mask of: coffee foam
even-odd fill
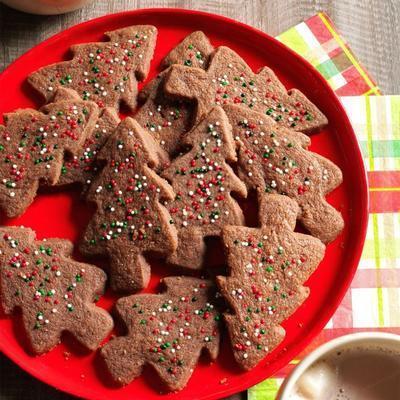
[[[297,396],[299,400],[302,399],[318,400],[322,398],[322,396],[331,396],[334,394],[333,387],[335,386],[337,379],[335,370],[327,361],[321,361],[311,366],[299,379],[297,383]]]

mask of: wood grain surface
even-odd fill
[[[385,94],[400,94],[400,53],[399,49],[400,37],[400,0],[278,0],[162,0],[100,0],[78,11],[60,16],[36,16],[20,13],[0,4],[0,71],[15,59],[33,46],[54,34],[79,22],[110,13],[138,8],[157,7],[174,7],[194,9],[220,14],[236,19],[258,28],[272,35],[276,35],[320,11],[326,11],[341,32],[349,42],[353,50],[375,79]],[[37,400],[41,399],[66,400],[71,398],[31,378],[0,354],[0,400],[21,399]],[[247,397],[242,393],[229,399],[243,399]]]

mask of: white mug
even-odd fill
[[[33,14],[48,15],[52,15],[61,14],[76,10],[83,7],[94,0],[0,0],[3,3],[12,8],[25,12]]]
[[[339,337],[320,346],[303,359],[293,370],[284,381],[278,393],[277,400],[289,400],[296,393],[296,384],[304,373],[311,366],[317,362],[325,359],[328,354],[350,347],[355,346],[361,347],[370,345],[377,346],[391,350],[395,349],[400,352],[400,335],[378,332],[362,332]]]

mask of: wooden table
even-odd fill
[[[273,0],[210,0],[206,1],[184,0],[179,1],[167,0],[109,0],[95,1],[84,9],[72,13],[59,16],[35,16],[19,13],[0,4],[0,71],[16,58],[36,44],[56,33],[77,23],[106,14],[135,8],[154,7],[175,7],[196,9],[224,15],[241,21],[263,30],[272,35],[276,35],[319,11],[326,11],[333,20],[342,34],[346,37],[355,53],[366,66],[385,94],[393,94],[400,93],[400,52],[398,47],[400,42],[400,0],[343,0],[339,1],[329,0],[287,0],[283,1]],[[5,357],[0,354],[0,399],[24,399],[37,400],[41,399],[64,400],[71,398],[35,380],[23,372]],[[243,393],[230,398],[235,399],[246,398]]]

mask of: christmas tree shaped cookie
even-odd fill
[[[0,271],[1,303],[5,314],[11,314],[17,309],[22,310],[22,322],[32,349],[34,353],[41,354],[49,351],[59,343],[63,332],[68,331],[83,345],[90,350],[95,350],[110,332],[113,326],[113,321],[107,312],[94,304],[99,295],[103,293],[106,279],[105,273],[96,266],[80,263],[71,259],[72,245],[69,241],[61,239],[36,240],[34,231],[28,228],[10,227],[1,227],[0,232],[1,251],[0,256]]]
[[[129,296],[118,300],[116,307],[117,314],[125,323],[128,331],[127,335],[113,339],[102,348],[101,354],[113,379],[120,384],[127,384],[140,375],[145,365],[150,365],[169,390],[180,390],[185,386],[193,372],[201,353],[205,351],[213,361],[217,358],[219,347],[219,323],[220,317],[215,307],[215,289],[210,281],[188,277],[170,277],[163,280],[167,290],[160,294],[146,294]]]
[[[95,124],[95,128],[90,136],[84,142],[80,152],[78,155],[66,157],[64,161],[61,174],[57,185],[66,185],[76,183],[80,183],[86,186],[90,184],[99,171],[99,165],[96,156],[109,137],[114,131],[118,125],[119,121],[119,117],[114,108],[107,107],[101,110],[99,118]]]
[[[200,31],[195,31],[187,36],[175,47],[170,51],[161,63],[160,68],[163,71],[168,69],[171,65],[176,64],[206,69],[208,66],[209,59],[214,49],[206,35]],[[156,78],[142,88],[138,95],[138,99],[142,101],[146,100],[153,91],[154,87],[159,85],[151,83],[154,81],[158,82]]]
[[[170,217],[167,210],[161,203],[161,199],[174,199],[173,190],[166,181],[158,176],[152,169],[160,166],[161,162],[158,156],[157,144],[153,140],[132,118],[126,118],[107,142],[97,157],[106,164],[91,186],[88,192],[88,200],[96,204],[96,211],[84,235],[81,250],[87,255],[107,255],[109,259],[111,287],[118,291],[131,292],[146,287],[150,277],[150,267],[144,256],[149,252],[168,254],[176,249],[176,231],[170,223]]]
[[[341,214],[325,200],[325,196],[342,183],[342,174],[339,168],[326,158],[307,150],[311,140],[305,135],[278,125],[266,116],[242,107],[228,104],[224,109],[232,126],[233,134],[239,147],[239,159],[238,168],[239,176],[246,184],[248,188],[257,188],[268,193],[277,193],[287,195],[296,201],[300,208],[298,219],[311,234],[326,243],[335,239],[343,229],[344,224]]]
[[[214,107],[204,118],[201,122],[188,133],[184,140],[191,148],[187,153],[175,159],[167,169],[163,171],[163,176],[170,181],[176,195],[175,199],[166,205],[171,215],[171,221],[175,226],[178,232],[178,249],[167,257],[167,261],[186,268],[195,269],[201,268],[205,249],[204,238],[211,236],[220,236],[222,226],[229,224],[242,225],[244,221],[243,214],[236,201],[232,198],[231,193],[235,192],[244,198],[247,194],[246,187],[235,174],[227,162],[236,161],[235,148],[230,125],[224,112],[221,107]]]
[[[206,69],[208,65],[209,59],[214,49],[206,35],[201,31],[195,31],[187,36],[172,50],[168,54],[163,61],[162,68],[167,68],[174,64],[178,64],[186,66]]]
[[[188,131],[192,125],[192,119],[194,108],[189,102],[173,99],[165,95],[164,90],[164,83],[168,70],[162,72],[141,90],[139,97],[144,103],[136,115],[135,118],[144,128],[148,130],[155,139],[170,155],[174,155],[179,147],[182,135]],[[173,64],[179,64],[189,66],[195,66],[201,68],[207,68],[209,57],[213,50],[213,48],[208,39],[202,31],[196,31],[189,35],[169,53],[162,63],[162,69],[166,68]]]
[[[114,132],[120,121],[118,114],[115,109],[108,107],[100,110],[99,117],[91,134],[87,137],[80,150],[76,155],[66,155],[64,161],[60,176],[57,185],[65,185],[77,183],[83,184],[85,188],[92,182],[93,178],[97,175],[99,168],[98,162],[96,156],[109,137]],[[60,100],[61,98],[75,100],[79,99],[78,93],[70,89],[59,88],[54,98],[55,102]]]
[[[285,331],[279,324],[295,311],[308,296],[310,290],[302,285],[314,271],[324,256],[325,247],[321,241],[310,236],[294,232],[298,207],[295,201],[286,196],[277,195],[259,194],[259,215],[261,228],[252,228],[233,226],[225,227],[223,231],[223,241],[226,248],[229,273],[227,277],[217,277],[218,287],[230,306],[231,312],[224,315],[228,328],[235,359],[242,368],[249,370],[255,366],[282,341]]]
[[[39,184],[54,185],[59,179],[65,152],[76,154],[80,151],[84,142],[95,126],[98,116],[98,108],[94,102],[65,100],[47,105],[39,111],[31,109],[23,109],[4,115],[5,125],[0,127],[0,207],[8,217],[15,217],[23,213],[33,200],[36,195]]]
[[[74,45],[71,49],[73,57],[71,61],[66,61],[43,67],[31,75],[28,80],[31,85],[44,96],[47,102],[51,100],[57,88],[62,87],[74,89],[82,99],[95,101],[101,107],[115,107],[118,111],[121,100],[133,111],[136,105],[137,81],[143,80],[148,73],[156,42],[157,31],[154,26],[146,25],[138,25],[104,33],[109,41]]]
[[[165,92],[179,98],[187,99],[195,102],[197,107],[197,122],[213,105],[239,104],[269,116],[280,124],[298,131],[306,132],[318,129],[327,124],[327,118],[301,92],[296,89],[287,90],[279,80],[271,69],[263,67],[256,75],[240,56],[231,49],[221,46],[213,54],[207,71],[197,68],[192,68],[176,65],[172,66],[165,83]]]
[[[164,81],[167,71],[163,71],[144,88],[146,98],[145,102],[135,115],[135,118],[142,127],[147,130],[160,145],[165,150],[170,154],[173,155],[180,145],[180,139],[182,135],[190,129],[193,111],[193,106],[180,100],[176,100],[166,97],[163,89]]]

